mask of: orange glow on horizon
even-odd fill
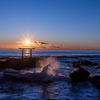
[[[24,38],[19,40],[19,41],[14,42],[13,40],[12,42],[6,41],[5,43],[1,43],[0,46],[0,48],[9,49],[16,49],[20,48],[25,47],[29,48],[30,47],[37,49],[74,49],[72,50],[79,49],[86,49],[84,50],[89,49],[91,50],[92,49],[100,49],[100,46],[97,44],[95,45],[91,43],[86,43],[88,44],[84,43],[78,43],[80,42],[76,43],[61,43],[64,45],[58,44],[60,43],[57,44],[49,43],[42,41],[38,41],[28,37],[25,38],[24,36]]]

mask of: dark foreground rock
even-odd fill
[[[82,67],[81,66],[81,64],[79,63],[73,63],[73,67],[78,68]]]
[[[87,79],[90,74],[90,73],[83,68],[79,68],[77,71],[73,71],[70,75],[71,81],[72,83],[81,82],[87,81]]]
[[[94,76],[88,79],[88,81],[89,81],[94,84],[100,79],[100,76],[96,75],[97,76]]]
[[[32,58],[18,59],[13,58],[9,58],[5,61],[0,61],[0,70],[3,70],[9,68],[17,70],[20,70],[24,68],[28,68],[41,67],[39,61],[41,59]]]
[[[99,63],[92,63],[92,65],[99,65]]]
[[[92,63],[91,61],[87,60],[79,60],[72,62],[74,68],[75,67],[77,66],[78,67],[82,65],[88,65],[86,66],[93,65],[100,65],[97,63]]]
[[[100,88],[100,79],[96,81],[96,86]]]
[[[94,76],[88,79],[91,83],[95,84],[96,86],[100,88],[100,76],[96,75],[97,76]]]

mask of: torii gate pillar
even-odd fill
[[[24,49],[29,49],[30,51],[30,58],[32,58],[32,49],[36,49],[34,48],[18,48],[22,50],[22,60],[23,58],[24,53],[23,55],[24,52]]]

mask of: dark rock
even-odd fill
[[[74,83],[78,82],[82,82],[86,81],[88,77],[90,74],[90,73],[83,68],[79,68],[78,70],[73,72],[70,74],[71,82]]]
[[[77,58],[79,57],[74,57],[76,56],[72,57],[73,58],[79,59]]]
[[[41,59],[34,58],[30,58],[20,59],[10,58],[2,62],[1,60],[0,63],[0,70],[3,70],[9,68],[17,70],[20,70],[24,68],[28,68],[41,67],[39,61]]]
[[[86,60],[81,64],[84,65],[92,65],[92,62],[91,62],[87,60]]]
[[[80,68],[81,64],[77,63],[76,63],[72,65],[74,66],[72,67],[79,68]]]
[[[96,81],[96,86],[100,88],[100,79]]]
[[[97,76],[94,76],[88,79],[91,83],[95,84],[100,78],[100,76],[96,75]]]
[[[93,65],[99,65],[99,63],[93,63]]]
[[[100,65],[97,63],[92,63],[91,61],[87,60],[79,60],[72,62],[73,66],[77,64],[86,65]]]

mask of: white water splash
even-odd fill
[[[42,60],[40,60],[40,63],[41,67],[35,74],[33,70],[21,70],[19,73],[9,73],[9,71],[13,72],[11,71],[13,70],[8,70],[8,73],[4,73],[7,74],[14,77],[18,78],[22,78],[27,79],[32,81],[30,82],[38,81],[38,80],[43,82],[54,81],[67,81],[68,79],[68,77],[55,73],[55,69],[56,71],[59,67],[59,63],[56,58],[52,57],[48,57],[50,58],[46,58]]]
[[[44,59],[39,61],[39,62],[41,66],[41,69],[37,72],[42,72],[44,68],[44,67],[48,65],[48,66],[45,71],[47,71],[45,72],[49,75],[53,75],[53,76],[57,73],[53,72],[59,68],[59,63],[56,58],[52,57],[48,57],[50,58],[44,58]]]

